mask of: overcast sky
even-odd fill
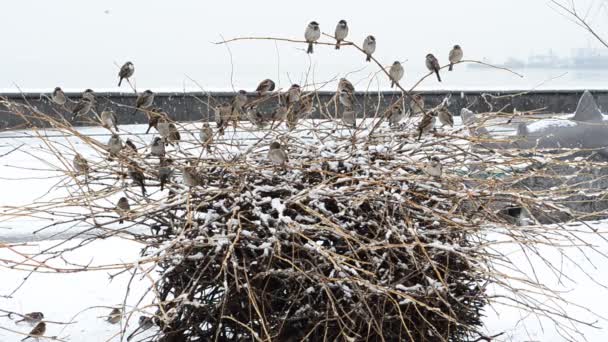
[[[0,69],[0,89],[13,88],[15,83],[24,89],[53,89],[57,84],[67,89],[81,90],[85,88],[106,89],[116,87],[118,65],[129,59],[135,63],[137,88],[159,89],[193,87],[187,76],[196,80],[207,89],[230,88],[231,63],[226,47],[212,44],[223,36],[227,39],[239,36],[265,36],[301,38],[308,21],[317,20],[323,31],[332,35],[338,20],[345,19],[349,22],[351,39],[360,44],[368,33],[376,36],[378,47],[375,56],[388,65],[395,60],[406,60],[407,77],[423,73],[424,57],[430,51],[445,63],[452,44],[461,44],[466,58],[479,59],[488,58],[498,63],[511,56],[525,59],[531,53],[546,52],[549,48],[567,57],[574,47],[599,46],[589,35],[554,10],[546,0],[510,0],[338,1],[308,0],[305,4],[293,1],[215,1],[186,0],[162,1],[158,0],[136,1],[115,0],[93,1],[55,1],[5,0],[0,27],[3,33]],[[258,41],[230,43],[234,68],[233,82],[236,88],[254,87],[259,80],[268,77],[278,79],[283,86],[292,82],[304,83],[304,76],[309,66],[313,67],[316,82],[365,67],[364,74],[375,71],[358,51],[348,47],[337,52],[331,47],[319,45],[310,60],[301,45]],[[582,10],[594,5],[589,17],[595,25],[608,18],[601,1],[586,1],[577,1]]]

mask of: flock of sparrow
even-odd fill
[[[300,118],[314,111],[312,94],[303,94],[299,84],[294,84],[284,93],[273,94],[275,82],[270,79],[266,79],[259,83],[254,95],[250,95],[244,90],[238,91],[231,102],[218,104],[214,109],[218,133],[222,136],[225,128],[232,123],[235,128],[240,117],[245,116],[256,126],[262,128],[271,124],[285,122],[289,129],[293,129]],[[159,179],[161,192],[173,173],[171,159],[165,157],[167,144],[178,144],[181,139],[180,133],[168,114],[153,106],[155,93],[148,89],[137,96],[133,114],[143,110],[148,115],[148,127],[146,134],[153,128],[161,135],[153,139],[150,148],[150,154],[159,158],[158,181]],[[443,125],[453,126],[453,117],[447,108],[446,101],[430,111],[424,111],[424,99],[419,95],[413,95],[407,110],[400,104],[395,104],[388,110],[387,117],[391,126],[395,126],[407,116],[414,116],[422,112],[423,116],[418,125],[418,139],[424,134],[434,129],[437,117]],[[124,143],[117,133],[119,131],[116,113],[105,108],[97,118],[102,126],[110,130],[112,134],[107,144],[108,159],[118,158],[121,153],[137,153],[138,149],[129,138]],[[343,123],[350,127],[355,127],[356,119],[354,108],[354,97],[355,89],[352,83],[343,77],[338,84],[336,97],[343,106]],[[80,99],[71,106],[72,120],[85,116],[93,109],[96,99],[93,89],[86,89]],[[46,328],[41,311],[24,314],[22,321],[36,325],[25,339],[44,335]],[[285,148],[277,141],[270,143],[267,159],[276,166],[283,166],[289,161]],[[312,21],[307,25],[304,36],[308,46],[307,53],[313,53],[315,43],[320,39],[321,33],[318,22]],[[184,186],[193,187],[202,185],[202,180],[194,166],[186,166],[181,169]],[[129,162],[128,175],[136,185],[141,187],[142,195],[146,195],[145,176],[135,162]],[[335,49],[338,49],[348,36],[349,28],[346,20],[340,20],[335,29]],[[208,123],[204,123],[199,134],[201,143],[209,152],[213,141],[214,132]],[[404,69],[399,61],[395,61],[390,68],[389,73],[392,88],[404,77]],[[73,160],[73,167],[78,173],[87,176],[91,169],[87,160],[77,152]],[[424,167],[424,172],[433,177],[440,177],[442,173],[440,160],[433,156]],[[119,86],[134,75],[135,69],[133,62],[127,62],[118,70]],[[131,210],[127,197],[120,197],[115,208],[121,224]],[[362,49],[366,56],[366,61],[370,61],[376,49],[376,38],[370,34],[364,40]],[[71,102],[61,88],[57,86],[51,96],[52,102],[65,108]],[[428,53],[425,63],[428,70],[436,74],[438,81],[441,82],[439,63],[435,55]],[[278,99],[278,105],[271,113],[263,113],[257,109],[257,105],[275,95]],[[459,45],[455,45],[449,53],[449,71],[453,70],[453,64],[459,63],[463,57],[463,52]],[[129,336],[128,341],[139,330],[146,330],[153,326],[152,317],[140,316],[139,327]],[[106,320],[113,324],[118,323],[123,315],[121,309],[115,307]]]

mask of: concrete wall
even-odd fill
[[[428,91],[419,93],[424,96],[427,108],[436,105],[447,95],[452,94],[450,109],[456,116],[464,106],[476,112],[499,111],[512,112],[515,107],[519,112],[540,109],[547,113],[562,112],[573,112],[583,91],[565,90],[563,91],[533,91],[529,92],[515,91],[493,92],[477,91]],[[174,120],[189,121],[213,119],[213,111],[206,103],[210,103],[212,108],[217,102],[229,102],[234,94],[222,92],[207,94],[198,92],[156,93],[154,106],[159,107],[170,114]],[[147,123],[147,118],[143,112],[132,115],[136,97],[134,93],[97,93],[98,102],[96,110],[99,112],[105,108],[112,108],[118,115],[120,124]],[[8,94],[0,95],[4,99],[16,103],[24,103],[44,113],[72,118],[67,110],[53,104],[47,97],[51,94],[26,93],[22,94]],[[379,93],[357,93],[357,112],[360,117],[373,115],[379,103],[381,111],[400,96],[398,92],[383,92]],[[11,114],[6,106],[0,105],[1,120],[0,128],[11,129],[24,127],[24,120]],[[598,104],[603,111],[608,111],[608,90],[598,90],[592,92]],[[327,103],[335,93],[331,92],[319,92],[318,96],[322,103]],[[273,99],[261,106],[263,110],[270,110],[277,102]],[[89,117],[74,123],[78,125],[90,125],[92,116],[90,112]],[[80,94],[69,93],[68,96],[75,101],[80,98]],[[23,112],[30,113],[29,108],[23,107]],[[318,110],[312,116],[320,117]],[[332,113],[334,106],[329,106]],[[316,101],[315,107],[320,108]]]

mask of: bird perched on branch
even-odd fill
[[[405,112],[402,105],[400,101],[392,106],[387,114],[390,127],[394,127],[398,126],[401,121],[405,118]]]
[[[285,95],[285,103],[287,107],[299,101],[300,99],[301,93],[301,89],[299,85],[297,84],[292,84]]]
[[[153,317],[147,316],[140,316],[138,320],[138,327],[127,337],[127,341],[129,341],[135,336],[138,331],[145,331],[153,327],[154,325],[154,321]]]
[[[141,186],[142,196],[146,196],[145,181],[145,177],[141,169],[135,162],[131,162],[128,169],[128,174],[131,179],[132,179],[134,184]]]
[[[158,108],[153,108],[147,112],[148,116],[148,127],[146,131],[147,135],[152,127],[153,127],[158,130],[157,126],[161,118],[165,118],[166,120],[166,113],[162,112],[162,110]]]
[[[439,63],[437,59],[433,54],[430,53],[426,55],[425,64],[428,70],[435,73],[439,82],[441,82],[441,78],[439,73],[440,67]]]
[[[425,104],[424,99],[421,95],[417,94],[412,96],[413,97],[411,101],[409,102],[409,106],[411,111],[410,116],[414,116],[420,113],[424,113],[424,106]]]
[[[67,102],[67,98],[65,94],[61,88],[60,87],[56,87],[53,92],[51,96],[51,100],[56,104],[62,106]]]
[[[134,73],[134,66],[132,62],[128,61],[120,68],[118,75],[119,79],[118,87],[120,87],[123,80],[123,79],[127,79],[128,80]]]
[[[256,91],[258,94],[258,96],[263,96],[270,92],[272,92],[275,88],[275,82],[270,79],[266,79],[262,81],[261,81],[256,89]]]
[[[274,164],[284,166],[288,161],[288,156],[282,145],[277,141],[271,143],[267,156],[270,161]]]
[[[336,42],[335,49],[340,49],[340,45],[343,40],[347,37],[349,30],[347,22],[344,20],[340,20],[337,25],[335,31],[335,36]]]
[[[376,46],[376,40],[374,36],[370,35],[369,35],[364,40],[362,48],[366,55],[366,61],[369,62],[371,61],[371,57],[374,52],[375,52]]]
[[[352,93],[345,89],[342,89],[340,93],[339,94],[339,100],[341,104],[345,107],[345,110],[352,110],[354,105],[354,97]]]
[[[433,157],[429,157],[429,158],[428,162],[424,165],[423,170],[426,173],[430,176],[438,178],[442,176],[442,165],[438,157],[434,156]]]
[[[16,324],[23,322],[30,324],[35,324],[39,322],[44,318],[44,314],[41,312],[30,312],[32,313],[27,313],[23,315],[22,314],[22,319],[15,321],[15,325]],[[8,316],[9,319],[13,319],[11,317],[12,313],[9,313]]]
[[[211,145],[213,141],[213,131],[210,126],[209,123],[205,122],[202,126],[199,135],[202,144],[206,149],[209,154],[211,151]]]
[[[103,127],[111,131],[113,127],[116,131],[120,131],[119,130],[117,126],[117,119],[116,115],[113,111],[109,110],[105,109],[107,110],[102,111],[100,118],[101,123]]]
[[[106,321],[112,324],[116,324],[117,323],[121,320],[122,314],[122,310],[119,308],[113,308],[107,318]],[[126,207],[125,211],[129,211],[129,206],[127,201],[126,203],[127,207]],[[126,202],[126,198],[122,197],[119,201],[120,205],[120,201],[124,199]]]
[[[155,137],[151,145],[151,154],[158,157],[162,159],[165,155],[165,144],[162,137]]]
[[[111,157],[116,156],[117,156],[123,147],[122,141],[119,135],[118,135],[114,133],[109,140],[107,146]]]
[[[93,105],[93,101],[90,98],[86,97],[82,97],[76,104],[73,108],[72,111],[73,116],[72,117],[72,121],[76,120],[77,117],[80,116],[86,115],[91,109]]]
[[[397,83],[401,80],[404,75],[404,69],[400,62],[399,61],[395,61],[392,65],[389,71],[389,73],[391,80],[391,87],[392,89],[395,85]]]
[[[80,174],[84,174],[87,175],[89,171],[89,168],[88,161],[78,153],[76,153],[73,160],[73,165],[74,169]]]
[[[460,62],[462,60],[463,56],[463,52],[460,46],[458,45],[454,45],[453,49],[449,52],[449,60],[450,64],[449,67],[449,71],[453,71],[453,65]]]
[[[127,198],[125,197],[121,197],[118,201],[115,210],[119,216],[119,224],[123,224],[124,223],[124,219],[128,214],[130,210],[130,205]],[[112,317],[112,313],[116,313],[120,314],[120,309],[114,308],[116,309],[113,309],[109,317]]]
[[[30,332],[27,337],[24,338],[20,341],[25,341],[31,338],[35,338],[37,339],[41,336],[46,332],[46,326],[45,322],[39,322]]]
[[[138,150],[135,144],[128,138],[126,139],[124,147],[126,151],[127,149],[127,153],[131,153],[131,152],[136,154]]]
[[[90,100],[93,104],[96,101],[95,94],[93,90],[91,89],[86,89],[82,94],[82,98],[86,98]]]
[[[445,104],[443,104],[437,110],[438,114],[438,118],[442,125],[442,127],[446,125],[453,127],[454,125],[453,115],[449,110]]]
[[[202,180],[195,166],[187,166],[182,168],[182,177],[184,185],[191,187],[202,185]]]
[[[168,129],[169,133],[167,138],[166,139],[167,143],[171,145],[175,145],[174,144],[178,145],[180,140],[181,140],[181,135],[178,130],[174,123],[169,123],[168,125]]]
[[[141,94],[139,94],[136,100],[136,104],[135,107],[136,107],[132,115],[136,114],[138,110],[142,109],[146,109],[152,106],[154,99],[155,94],[150,90],[148,90],[150,89],[146,90]]]
[[[232,106],[227,103],[222,103],[217,105],[214,109],[215,113],[215,121],[221,135],[225,134],[224,133],[224,129],[227,127],[232,115]]]
[[[423,134],[427,133],[433,129],[435,125],[436,119],[436,114],[434,111],[430,111],[425,114],[420,122],[419,121],[418,130],[419,134],[418,135],[418,140],[420,140],[422,135]]]
[[[317,42],[320,37],[321,33],[319,25],[316,21],[311,21],[308,25],[305,31],[305,39],[308,43],[308,47],[307,51],[308,55],[313,53],[313,44]]]
[[[169,182],[173,172],[173,170],[171,166],[173,162],[172,159],[168,158],[160,161],[159,168],[159,176],[160,188],[162,192],[164,189],[164,185]]]
[[[355,90],[355,89],[353,85],[350,81],[345,78],[341,78],[339,81],[337,91],[338,95],[342,90],[345,90],[351,93],[352,94],[354,94]]]
[[[272,121],[276,123],[280,123],[286,120],[288,111],[288,109],[285,104],[280,104],[276,107],[275,107],[271,114]]]
[[[239,118],[243,113],[243,109],[245,105],[246,105],[248,100],[247,93],[245,90],[239,90],[233,99],[231,104],[232,106],[232,116],[236,118]]]

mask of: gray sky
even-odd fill
[[[268,36],[302,38],[306,23],[312,20],[319,21],[322,31],[332,34],[338,20],[345,19],[349,22],[351,39],[360,44],[367,34],[376,35],[378,47],[375,56],[389,65],[394,60],[409,60],[405,63],[408,80],[418,79],[424,70],[424,56],[431,51],[444,63],[452,44],[460,44],[465,52],[465,58],[478,59],[489,58],[498,63],[510,56],[525,58],[532,52],[546,52],[549,48],[567,57],[573,47],[599,46],[588,34],[552,9],[546,0],[499,0],[351,1],[328,1],[308,0],[306,7],[291,1],[224,1],[176,0],[171,2],[158,0],[138,1],[50,1],[15,0],[3,2],[3,18],[0,24],[3,34],[0,70],[0,89],[14,88],[15,83],[24,89],[51,89],[58,84],[66,89],[81,90],[87,86],[99,90],[116,87],[118,66],[128,59],[135,63],[137,88],[178,89],[196,87],[185,75],[192,77],[207,89],[230,88],[231,65],[226,47],[211,44],[223,35],[226,39],[239,36]],[[314,68],[315,80],[319,81],[365,67],[358,75],[363,78],[375,71],[358,51],[348,47],[337,52],[330,47],[320,45],[310,60],[304,51],[304,45],[259,41],[230,43],[234,61],[234,83],[236,88],[254,87],[259,80],[269,77],[280,80],[282,87],[294,82],[304,83],[304,76],[310,65]],[[594,3],[590,18],[596,24],[608,17],[598,1],[578,1],[581,10]],[[460,79],[454,78],[451,86],[458,86]],[[461,80],[470,86],[472,80]],[[277,68],[277,54],[281,60]]]

